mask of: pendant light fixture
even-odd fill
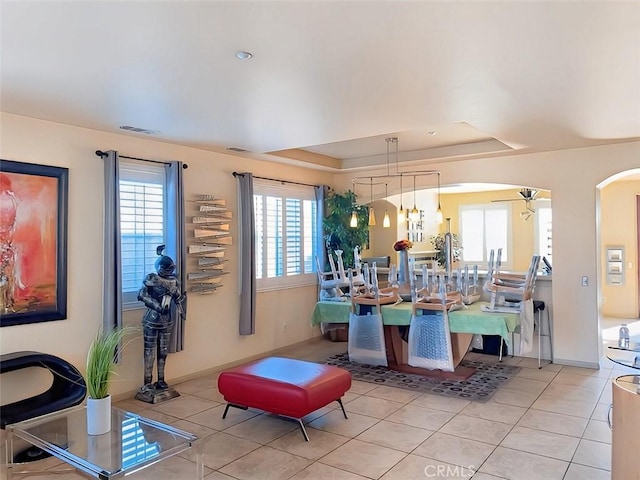
[[[354,204],[353,207],[350,222],[350,227],[353,228],[357,228],[358,224],[358,216]],[[355,182],[352,182],[352,186],[353,190],[354,198],[356,197],[356,191]]]
[[[390,228],[390,220],[388,211],[385,207],[385,212],[383,222],[383,228]],[[385,183],[385,200],[388,196],[388,183]]]
[[[400,173],[400,208],[398,214],[397,220],[398,224],[403,224],[406,220],[406,213],[403,207],[403,202],[402,204],[403,196],[403,186],[402,182],[404,174]],[[398,149],[398,140],[395,136],[395,152],[396,168],[396,172],[400,171],[399,170]]]
[[[415,222],[419,220],[419,212],[416,206],[416,177],[414,174],[413,179],[413,186],[414,204],[413,208],[409,214],[409,217],[411,221]]]
[[[370,181],[370,189],[371,203],[369,209],[369,220],[368,225],[371,226],[375,226],[376,224],[375,213],[372,205],[373,201],[373,178],[371,178]]]
[[[357,228],[358,224],[358,217],[356,211],[354,211],[356,210],[352,211],[350,222],[350,227],[353,228]]]
[[[438,207],[436,213],[436,223],[441,224],[443,223],[444,219],[440,201],[440,173],[439,171],[437,175],[438,181]]]
[[[405,210],[403,208],[402,200],[403,196],[402,179],[402,174],[400,174],[400,208],[398,212],[398,224],[403,224],[406,220],[405,214]]]
[[[374,199],[373,192],[373,184],[382,186],[384,182],[385,192],[385,198],[388,202],[388,185],[389,181],[399,177],[399,210],[397,210],[397,226],[404,225],[408,219],[413,223],[420,222],[421,212],[417,207],[416,181],[416,177],[423,177],[427,176],[438,175],[437,181],[438,195],[438,209],[435,213],[437,222],[442,224],[443,216],[440,201],[441,188],[440,179],[440,172],[436,170],[409,170],[401,172],[399,168],[399,146],[398,137],[387,137],[385,140],[387,144],[387,170],[386,175],[382,174],[365,176],[359,177],[352,179],[354,195],[356,183],[365,187],[369,183],[370,191],[370,203],[368,209],[368,226],[375,226],[376,222],[373,204]],[[405,209],[403,204],[404,188],[404,176],[409,176],[413,177],[413,208]],[[354,207],[351,215],[350,226],[356,227],[358,223],[358,213],[357,206],[354,202]],[[391,160],[391,144],[395,144],[395,156],[396,168],[394,173],[391,172],[390,164]],[[385,209],[383,223],[383,228],[391,228],[391,223],[387,207]]]

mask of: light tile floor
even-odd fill
[[[600,370],[546,364],[539,371],[536,359],[507,357],[505,362],[523,367],[513,380],[504,386],[486,404],[413,392],[356,381],[344,400],[349,419],[344,419],[337,403],[315,412],[305,419],[310,442],[305,442],[295,423],[256,411],[231,409],[226,420],[221,419],[224,401],[215,388],[217,374],[174,385],[182,396],[154,407],[134,400],[119,402],[119,406],[199,435],[198,446],[204,454],[206,480],[294,480],[357,479],[412,480],[435,478],[488,480],[492,479],[533,480],[597,480],[610,478],[611,436],[606,417],[611,397],[611,380],[618,376],[637,372],[603,359]],[[140,480],[177,480],[193,478],[195,456],[193,452],[171,458],[129,477]],[[283,356],[321,362],[332,354],[346,351],[346,344],[322,340],[288,350]],[[62,478],[73,480],[84,478],[74,473]],[[469,352],[469,356],[497,360]],[[53,475],[38,478],[61,479]]]

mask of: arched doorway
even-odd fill
[[[600,272],[598,282],[599,316],[600,331],[604,345],[613,344],[617,341],[619,328],[622,323],[627,323],[632,337],[640,338],[640,266],[638,265],[640,248],[640,168],[619,173],[610,177],[598,185],[598,236]]]

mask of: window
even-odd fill
[[[459,210],[460,220],[461,243],[463,247],[462,254],[462,264],[488,265],[490,250],[494,249],[497,253],[498,248],[502,248],[502,255],[501,259],[503,267],[511,268],[510,247],[511,215],[511,206],[507,204],[480,204],[476,205],[462,205]]]
[[[137,294],[147,273],[155,272],[156,250],[157,246],[166,243],[165,233],[165,175],[163,165],[121,160],[120,165],[120,214],[121,240],[123,304],[129,308],[142,306],[137,300]]]
[[[552,261],[552,212],[550,199],[540,199],[536,201],[536,243],[535,248],[539,255],[546,257],[550,264]]]
[[[316,222],[317,216],[317,208],[314,187],[275,183],[254,178],[254,210],[255,218],[256,270],[257,288],[261,290],[312,284],[316,283],[315,270],[313,259],[318,242]]]

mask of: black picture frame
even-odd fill
[[[0,264],[0,327],[67,319],[67,258],[68,192],[68,168],[6,160],[0,160],[0,257],[4,260]],[[27,281],[28,277],[33,280],[30,285]],[[42,242],[35,247],[37,241]],[[42,269],[38,276],[38,268]]]

